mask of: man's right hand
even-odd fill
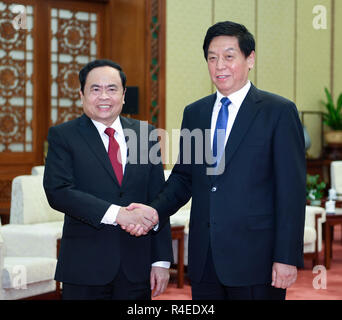
[[[121,227],[132,235],[138,236],[147,234],[147,232],[151,230],[159,221],[157,212],[153,208],[139,204],[131,204],[128,208],[121,207],[117,216],[116,221]]]

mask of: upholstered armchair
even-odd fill
[[[36,225],[6,225],[2,226],[0,225],[0,300],[9,300],[31,298],[31,297],[40,298],[50,298],[59,299],[59,293],[56,289],[56,284],[54,277],[57,259],[56,258],[56,237],[43,227]]]
[[[32,175],[24,175],[15,177],[12,182],[11,206],[10,213],[10,224],[3,226],[3,232],[6,232],[6,237],[10,239],[9,244],[17,238],[11,235],[19,233],[26,235],[25,241],[28,245],[26,249],[27,255],[31,256],[34,251],[39,248],[44,251],[44,257],[47,256],[56,260],[57,254],[58,241],[61,237],[62,233],[64,214],[51,208],[46,197],[43,186],[43,178],[44,166],[39,166],[32,169]],[[56,291],[57,297],[59,292],[53,279],[55,268],[54,266],[52,278]],[[14,255],[9,252],[10,256],[21,256],[19,248],[19,252]],[[16,248],[12,246],[12,253]]]
[[[12,186],[10,218],[10,224],[26,224],[47,223],[50,228],[54,227],[59,230],[62,230],[64,214],[51,208],[48,203],[43,186],[43,175],[39,174],[35,175],[26,175],[18,176],[13,179]]]
[[[322,249],[322,225],[325,221],[326,217],[326,213],[324,208],[316,206],[306,206],[305,220],[304,239],[304,256],[312,259],[313,266],[319,264],[319,253]]]

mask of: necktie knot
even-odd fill
[[[229,98],[225,97],[223,97],[220,101],[222,105],[223,108],[223,106],[225,107],[229,106],[230,103],[231,105],[231,100],[230,102]]]
[[[104,132],[105,132],[105,135],[106,133],[109,137],[113,137],[115,132],[115,129],[109,127],[107,128],[106,128]]]

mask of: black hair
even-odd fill
[[[208,50],[210,43],[214,37],[221,36],[232,36],[237,38],[241,52],[243,53],[246,58],[250,55],[252,51],[255,51],[255,41],[253,36],[247,29],[244,25],[229,21],[225,21],[223,22],[219,22],[210,27],[207,31],[203,44],[204,56],[207,61],[208,55]]]
[[[126,87],[126,76],[122,69],[120,65],[110,60],[106,59],[97,59],[99,60],[94,60],[88,63],[80,70],[79,75],[79,79],[81,87],[81,91],[84,95],[84,88],[86,81],[87,76],[89,72],[93,69],[98,67],[109,66],[118,70],[119,71],[122,84],[124,91]]]

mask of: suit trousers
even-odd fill
[[[223,285],[220,281],[216,273],[215,267],[213,262],[211,250],[209,245],[205,267],[202,278],[200,282],[191,282],[192,290],[192,299],[195,300],[285,300],[286,294],[286,289],[276,288],[268,284],[263,284],[247,286],[233,287]]]
[[[99,286],[79,285],[67,283],[63,283],[62,298],[64,300],[151,300],[151,295],[150,282],[148,278],[146,281],[135,283],[130,282],[125,275],[121,267],[120,268],[114,280],[106,285]]]

